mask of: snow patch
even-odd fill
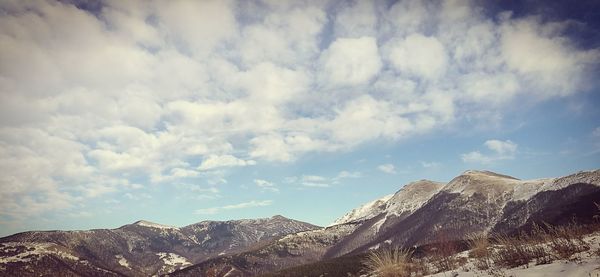
[[[340,218],[334,221],[334,222],[331,226],[361,220],[366,220],[371,218],[375,216],[380,213],[383,209],[386,202],[391,198],[392,198],[393,194],[391,194],[367,203],[359,207],[354,209]]]
[[[160,252],[155,255],[158,255],[160,259],[164,262],[165,265],[174,266],[180,266],[191,265],[191,264],[186,258],[181,256],[174,253],[170,253]]]
[[[179,230],[179,228],[174,226],[165,225],[151,222],[143,220],[141,220],[133,224],[140,226],[152,228],[167,230],[170,229],[175,230]]]
[[[130,265],[127,259],[124,258],[123,255],[115,255],[115,259],[116,257],[118,260],[119,265],[120,265],[126,268],[131,269]]]
[[[0,255],[10,252],[20,251],[18,250],[23,249],[25,250],[15,255],[0,257],[0,264],[3,264],[15,262],[29,262],[33,260],[33,259],[38,260],[42,257],[48,255],[52,255],[71,260],[79,261],[79,258],[65,251],[61,251],[57,245],[52,243],[23,242],[8,242],[0,244]]]

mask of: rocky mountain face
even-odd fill
[[[478,233],[488,234],[501,233],[509,233],[528,228],[534,223],[563,224],[573,220],[583,223],[592,220],[593,213],[597,212],[594,202],[600,200],[600,170],[581,172],[561,178],[532,180],[519,180],[515,178],[486,171],[468,171],[454,179],[445,185],[419,208],[398,221],[386,220],[382,225],[372,241],[356,249],[357,252],[387,244],[406,246],[414,246],[438,241],[442,239],[462,239],[469,234]]]
[[[590,222],[598,211],[593,201],[600,202],[600,170],[575,173],[565,177],[533,180],[523,180],[487,171],[467,171],[445,184],[426,180],[417,181],[406,185],[393,195],[381,198],[356,208],[340,218],[331,227],[288,235],[260,248],[231,256],[211,260],[174,272],[172,276],[197,276],[209,272],[218,277],[228,273],[243,276],[250,276],[292,266],[325,260],[346,255],[351,255],[388,245],[415,246],[447,240],[464,239],[466,235],[477,233],[491,234],[498,233],[509,233],[529,227],[534,223],[564,224],[574,219],[581,223]]]
[[[40,270],[65,273],[60,275],[92,275],[141,276],[160,275],[222,255],[233,254],[285,235],[305,231],[319,229],[317,226],[279,216],[269,218],[225,221],[205,221],[179,228],[144,221],[140,221],[114,229],[103,229],[84,231],[52,231],[20,233],[0,239],[0,276],[4,272],[11,276],[39,275]]]

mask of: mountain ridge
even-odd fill
[[[493,234],[517,232],[536,223],[567,224],[573,217],[583,223],[594,221],[595,200],[600,198],[600,170],[582,171],[560,177],[523,180],[489,171],[471,170],[462,173],[447,183],[435,182],[424,179],[406,184],[394,193],[359,206],[337,219],[334,225],[322,227],[276,215],[266,218],[198,222],[181,227],[172,226],[141,220],[113,229],[97,229],[77,231],[31,231],[0,238],[0,276],[3,270],[27,276],[33,270],[63,273],[74,271],[81,275],[125,276],[142,276],[167,274],[174,276],[203,276],[210,270],[216,270],[224,275],[249,276],[276,271],[288,267],[352,255],[387,246],[409,247],[430,244],[439,241],[441,233],[447,239],[463,239],[470,234]]]
[[[415,200],[408,184],[404,186],[393,195],[399,196],[393,201],[391,196],[387,201],[393,202],[372,206],[374,212],[363,211],[363,214],[370,214],[368,219],[359,216],[357,220],[348,220],[322,229],[287,235],[259,249],[235,255],[228,259],[215,259],[174,272],[172,276],[196,276],[211,268],[234,269],[243,276],[253,276],[254,272],[266,273],[279,269],[275,265],[293,266],[360,254],[367,251],[387,246],[410,247],[435,243],[441,237],[445,239],[463,239],[469,234],[517,232],[523,228],[527,228],[534,222],[542,223],[547,221],[552,224],[567,224],[556,219],[577,217],[584,223],[592,221],[592,212],[596,210],[593,201],[600,198],[600,170],[578,172],[567,176],[527,180],[521,180],[510,176],[487,171],[465,171],[446,184],[424,180],[421,184],[431,182],[430,189],[420,200]],[[401,209],[396,213],[386,211],[384,207],[411,207],[411,209]],[[369,206],[380,199],[359,206],[354,210]],[[564,209],[565,213],[556,213],[555,209]],[[349,219],[345,215],[337,219]],[[253,264],[252,268],[247,267],[248,262]]]

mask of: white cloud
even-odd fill
[[[359,178],[363,177],[363,174],[361,172],[355,171],[344,171],[346,170],[339,172],[336,178],[334,178],[340,180],[338,179],[355,178]]]
[[[484,144],[486,147],[500,155],[506,155],[510,156],[514,155],[517,149],[517,144],[509,140],[504,141],[498,140],[487,140]]]
[[[217,199],[221,197],[220,190],[215,187],[206,187],[195,184],[185,183],[178,183],[173,186],[176,188],[183,191],[182,197],[187,198],[198,200],[213,199]]]
[[[329,178],[324,176],[316,175],[304,175],[300,176],[296,176],[286,177],[283,181],[290,184],[297,184],[304,187],[310,187],[325,188],[329,187],[333,184],[339,183],[339,177]]]
[[[436,168],[441,166],[441,164],[437,162],[432,162],[422,161],[420,162],[422,167],[425,168]]]
[[[32,216],[64,209],[66,214],[91,198],[127,193],[155,184],[179,183],[193,185],[200,179],[210,184],[225,183],[229,167],[247,166],[266,161],[292,163],[305,153],[351,151],[360,144],[383,140],[400,143],[404,139],[455,126],[484,124],[523,104],[569,96],[593,85],[590,67],[598,64],[598,49],[581,49],[564,33],[570,22],[555,22],[534,17],[501,16],[499,20],[490,20],[474,2],[428,3],[416,0],[397,1],[390,7],[367,1],[352,1],[334,7],[324,2],[284,2],[253,5],[252,11],[241,10],[237,1],[176,1],[162,2],[108,1],[95,15],[65,2],[36,1],[34,5],[25,1],[2,2],[0,22],[0,148],[0,214],[26,221]],[[485,162],[514,157],[516,151],[508,144],[490,143],[484,146],[491,152],[475,151],[464,154],[463,160]],[[319,181],[303,181],[301,177],[296,181],[319,187],[335,184],[335,176]]]
[[[377,19],[374,4],[372,1],[357,1],[355,2],[343,7],[336,15],[334,28],[335,32],[338,37],[351,37],[372,36],[376,34],[376,29]]]
[[[319,55],[318,39],[323,27],[326,22],[326,15],[323,10],[318,7],[312,6],[306,7],[287,8],[275,11],[267,15],[260,23],[247,26],[243,29],[242,34],[239,40],[240,46],[240,50],[239,54],[243,62],[248,65],[251,65],[268,61],[273,63],[294,66],[300,64],[304,64]]]
[[[595,128],[592,132],[592,136],[599,138],[600,138],[600,127]]]
[[[377,167],[377,169],[385,173],[390,174],[396,174],[395,166],[392,164],[382,164]]]
[[[306,187],[313,187],[326,188],[330,186],[329,184],[325,183],[308,182],[303,182],[302,185]]]
[[[278,192],[279,190],[275,184],[271,182],[261,179],[254,179],[254,182],[256,185],[257,186],[263,190],[267,190],[275,192]]]
[[[321,70],[324,77],[323,82],[325,86],[349,86],[365,84],[369,82],[379,71],[382,65],[375,37],[363,37],[359,38],[337,38],[322,55],[321,60]]]
[[[175,43],[182,41],[187,50],[197,55],[205,56],[215,47],[221,42],[237,34],[237,25],[231,1],[220,1],[216,0],[202,1],[195,1],[178,0],[170,2],[157,2],[156,10],[165,31]],[[219,26],[219,28],[214,28],[214,26]]]
[[[204,159],[198,168],[200,170],[210,170],[218,168],[227,167],[235,167],[255,165],[257,163],[253,160],[243,160],[231,155],[211,155]]]
[[[307,187],[319,187],[323,188],[331,186],[330,185],[330,180],[327,178],[322,176],[314,175],[303,175],[301,178],[301,185]]]
[[[444,47],[440,41],[434,37],[427,37],[420,34],[411,34],[403,40],[396,43],[390,46],[390,60],[393,66],[398,70],[405,73],[427,79],[433,79],[437,78],[445,72],[447,65],[447,58]]]
[[[539,88],[531,92],[542,97],[563,96],[575,93],[579,84],[578,80],[582,77],[582,69],[591,63],[595,63],[598,59],[598,51],[574,51],[573,47],[568,44],[568,40],[560,35],[560,30],[565,27],[558,24],[542,24],[535,17],[522,20],[508,20],[501,26],[501,46],[502,56],[505,60],[508,67],[516,72],[521,73],[522,77],[531,81],[531,86]]]
[[[146,199],[151,199],[153,198],[150,194],[146,193],[140,193],[136,194],[130,193],[125,193],[124,196],[129,199],[132,200],[138,201]]]
[[[257,207],[262,207],[269,206],[274,202],[271,200],[265,200],[261,201],[253,200],[252,201],[235,204],[208,208],[198,209],[193,212],[196,214],[215,214],[219,213],[223,211],[231,210],[242,209]]]
[[[509,140],[504,141],[498,140],[488,140],[483,144],[492,152],[489,154],[483,154],[479,151],[474,151],[460,155],[463,162],[470,163],[475,163],[488,164],[496,161],[503,160],[514,159],[517,152],[517,144]]]
[[[385,26],[385,30],[390,32],[403,34],[416,32],[425,27],[427,19],[432,17],[435,11],[428,10],[424,1],[416,0],[407,0],[405,1],[398,1],[389,9],[389,13],[384,14],[389,23],[390,26]]]

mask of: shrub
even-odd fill
[[[410,270],[411,266],[410,261],[412,253],[411,251],[404,249],[404,250],[397,248],[385,248],[378,251],[371,252],[367,257],[363,263],[369,274],[375,275],[381,277],[402,277],[412,275]]]

